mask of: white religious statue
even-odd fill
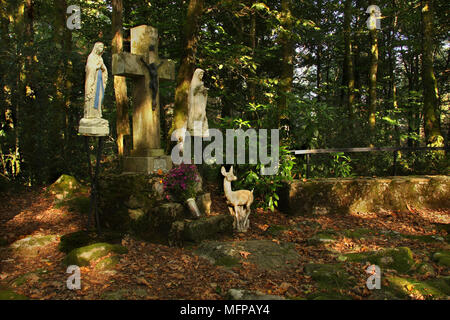
[[[201,69],[197,68],[194,73],[190,86],[188,100],[188,108],[187,129],[191,136],[209,137],[208,128],[208,122],[206,114],[206,107],[208,95],[208,88],[205,87],[202,79],[205,72]]]
[[[88,57],[85,70],[86,72],[85,89],[84,112],[84,117],[80,120],[79,127],[79,133],[83,135],[92,136],[105,136],[109,134],[109,124],[107,120],[102,118],[102,106],[106,84],[107,84],[108,74],[107,69],[103,61],[102,56],[104,49],[104,44],[100,42],[96,42],[94,48]]]

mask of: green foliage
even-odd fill
[[[379,5],[383,12],[382,31],[378,33],[379,57],[376,126],[372,136],[368,134],[368,124],[370,39],[366,26],[366,2],[353,2],[351,25],[352,56],[355,74],[355,100],[351,111],[347,105],[347,82],[344,64],[345,56],[343,22],[343,2],[335,0],[290,1],[290,14],[285,13],[280,0],[243,1],[205,1],[198,36],[198,46],[194,64],[205,71],[205,86],[210,88],[209,95],[215,102],[207,104],[211,128],[281,128],[283,145],[290,150],[298,149],[379,146],[418,146],[424,143],[423,122],[422,31],[420,6],[406,2],[381,1]],[[111,76],[111,1],[73,0],[68,3],[81,5],[81,30],[70,31],[65,27],[66,10],[59,2],[44,0],[25,2],[25,14],[20,16],[17,1],[7,2],[0,9],[1,69],[0,82],[0,171],[8,180],[28,185],[51,183],[64,173],[73,175],[80,179],[87,178],[87,166],[82,137],[77,135],[77,126],[83,112],[84,75],[85,62],[94,42],[102,41],[107,45],[103,58]],[[179,67],[183,53],[183,38],[188,1],[174,0],[168,6],[166,0],[123,0],[124,39],[129,39],[129,28],[146,23],[159,29],[159,56],[173,59]],[[365,175],[391,175],[393,162],[391,153],[372,154],[316,155],[310,157],[310,177]],[[444,1],[434,1],[434,66],[440,97],[441,131],[448,140],[449,121],[448,95],[450,87],[448,80],[448,56],[444,42],[449,31]],[[449,173],[448,158],[438,153],[416,152],[401,155],[397,160],[399,174]],[[105,91],[104,117],[109,120],[111,132],[104,149],[107,159],[116,159],[116,115],[112,76]],[[282,66],[286,53],[283,46],[284,38],[292,42],[291,58],[294,77],[291,87],[286,91]],[[275,207],[277,186],[257,187],[265,207]],[[161,107],[173,101],[175,82],[161,83],[160,94]],[[304,177],[306,173],[306,159],[298,157],[291,171]],[[249,180],[256,181],[249,171],[258,172],[260,168],[249,166],[240,169]],[[280,111],[280,101],[287,97],[288,108]],[[277,185],[278,177],[273,183],[266,178],[258,180]],[[125,41],[124,50],[129,51],[130,44]]]
[[[236,189],[245,189],[254,190],[255,200],[256,205],[265,209],[269,209],[273,211],[279,204],[279,192],[286,182],[292,181],[292,171],[295,164],[292,157],[286,147],[282,146],[280,149],[280,161],[277,173],[274,175],[261,175],[261,169],[263,165],[259,164],[255,166],[239,166],[239,171],[246,170],[242,173],[238,174],[243,177],[236,185]]]

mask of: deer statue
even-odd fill
[[[249,222],[248,218],[251,210],[250,207],[254,199],[253,195],[253,191],[245,190],[232,191],[231,186],[231,182],[237,180],[237,177],[233,173],[233,167],[231,166],[230,172],[226,172],[224,167],[221,168],[221,172],[224,177],[224,190],[230,212],[234,216],[234,220],[233,227],[239,232],[246,232],[249,226]]]

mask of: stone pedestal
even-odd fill
[[[100,118],[83,118],[80,120],[79,127],[79,132],[81,135],[90,136],[105,136],[109,135],[109,124],[107,120]]]

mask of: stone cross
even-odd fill
[[[141,60],[142,59],[148,64],[155,63],[158,67],[158,82],[157,86],[159,87],[159,80],[175,80],[175,65],[173,61],[166,59],[159,59],[158,54],[158,33],[157,29],[146,25],[142,25],[131,29],[131,53],[123,52],[118,54],[114,54],[112,58],[112,71],[113,75],[131,77],[133,80],[133,89],[132,93],[134,109],[132,118],[133,128],[133,149],[130,157],[125,158],[124,165],[124,170],[132,172],[151,172],[159,169],[166,170],[170,169],[171,165],[170,157],[164,156],[164,152],[161,148],[160,134],[159,97],[159,89],[156,98],[156,108],[152,109],[152,91],[150,88],[150,77],[149,72],[146,66]]]

